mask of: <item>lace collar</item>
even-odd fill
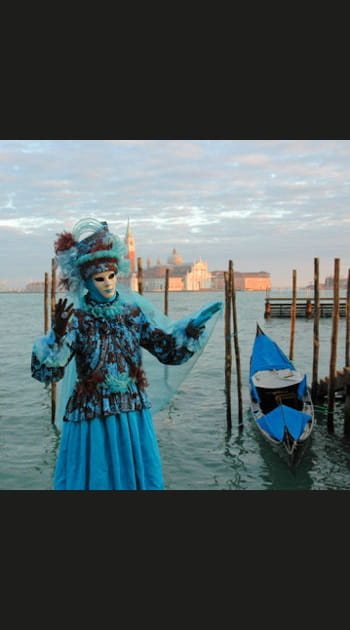
[[[110,302],[98,302],[92,298],[90,294],[86,294],[83,299],[81,305],[81,309],[97,318],[111,319],[112,318],[123,310],[123,303],[121,300],[118,292],[117,291],[114,300]]]

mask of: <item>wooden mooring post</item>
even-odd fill
[[[348,270],[347,289],[346,314],[346,321],[345,344],[345,366],[349,366],[350,360],[349,356],[350,350],[349,346],[350,338],[350,269]],[[344,388],[345,399],[344,402],[344,434],[348,436],[350,433],[350,381]]]
[[[49,299],[49,277],[47,272],[45,272],[44,281],[44,333],[45,335],[48,331],[49,325],[49,309],[48,305]]]
[[[293,362],[294,354],[294,341],[295,329],[296,307],[296,288],[297,284],[296,282],[297,278],[297,274],[296,270],[293,270],[292,277],[292,297],[291,316],[290,339],[289,359]]]
[[[311,395],[313,400],[315,399],[317,390],[318,376],[319,346],[319,320],[320,316],[319,311],[320,298],[319,297],[319,259],[314,257],[314,313],[313,336],[313,355],[312,376]]]
[[[231,314],[232,292],[232,284],[230,281],[229,272],[225,271],[224,273],[225,295],[224,327],[225,343],[225,387],[226,409],[226,415],[227,429],[231,430],[232,426],[231,405],[231,384],[232,362],[231,324]]]
[[[229,262],[229,274],[231,286],[232,313],[233,325],[233,334],[235,354],[236,364],[237,393],[238,399],[238,416],[239,428],[242,429],[243,427],[243,419],[242,396],[242,385],[241,372],[240,355],[238,339],[238,327],[236,307],[236,301],[235,282],[233,264],[232,259]]]
[[[333,295],[333,312],[332,325],[331,350],[328,389],[328,404],[327,427],[330,433],[334,433],[334,420],[333,416],[334,412],[334,401],[335,387],[336,367],[337,345],[339,314],[339,274],[340,264],[339,258],[336,258],[334,262],[334,272]]]
[[[227,429],[231,431],[232,425],[231,394],[232,364],[232,336],[233,334],[235,351],[238,406],[238,424],[240,431],[243,427],[242,383],[241,376],[240,355],[239,351],[237,318],[236,307],[236,300],[233,263],[230,259],[228,271],[224,272],[225,292],[225,350],[225,384],[226,406]],[[231,311],[232,313],[233,333],[231,333]]]
[[[139,257],[137,259],[137,270],[138,288],[138,292],[141,294],[143,294],[143,272],[142,259],[143,258]]]
[[[168,315],[168,302],[169,282],[169,270],[170,269],[166,268],[165,273],[165,280],[164,299],[164,314],[167,315]]]
[[[346,309],[346,321],[345,344],[345,366],[350,366],[350,345],[349,347],[350,339],[350,268],[348,271],[347,286]]]

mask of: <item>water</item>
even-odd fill
[[[334,435],[327,432],[326,408],[318,410],[316,427],[309,447],[298,467],[292,471],[263,439],[252,422],[249,406],[248,378],[249,360],[257,322],[289,355],[290,319],[264,320],[265,293],[261,292],[237,292],[236,299],[243,402],[243,429],[239,431],[236,367],[233,345],[232,384],[232,431],[227,432],[225,389],[225,372],[224,319],[219,320],[210,342],[189,376],[169,405],[153,417],[160,446],[166,490],[350,490],[350,439],[343,436],[343,415],[341,402],[335,404]],[[0,490],[50,490],[60,437],[51,420],[51,406],[50,391],[30,376],[30,360],[33,341],[44,332],[44,300],[41,294],[0,294],[0,327],[1,333],[0,366],[1,381],[0,402]],[[296,319],[294,363],[300,369],[306,372],[311,383],[313,342],[313,320]],[[169,293],[169,317],[177,320],[208,302],[225,299],[222,292],[195,293]],[[320,319],[319,377],[327,376],[329,370],[332,324],[331,319]],[[345,319],[339,319],[337,369],[343,368],[345,353]],[[147,293],[146,297],[163,309],[164,298],[162,294]]]

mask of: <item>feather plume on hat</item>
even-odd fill
[[[86,280],[96,273],[104,271],[113,270],[118,274],[125,275],[129,274],[130,264],[127,255],[126,245],[116,236],[110,233],[106,222],[91,218],[77,221],[71,233],[65,231],[60,234],[54,244],[54,248],[56,256],[56,262],[61,271],[60,284],[66,291],[72,294],[83,294]],[[81,240],[78,239],[86,232],[91,233]]]

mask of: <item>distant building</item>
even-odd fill
[[[252,272],[235,272],[235,288],[240,290],[249,291],[266,291],[271,289],[271,281],[270,274],[264,271]]]
[[[168,269],[168,291],[189,291],[224,290],[225,286],[224,279],[224,271],[209,272],[207,263],[200,259],[195,262],[184,262],[182,257],[174,247],[165,264],[163,264],[158,256],[156,264],[152,265],[151,258],[147,257],[146,268],[142,269],[142,277],[143,291],[165,291],[166,270]],[[270,274],[264,271],[254,272],[235,272],[235,289],[246,291],[266,291],[271,289],[271,283]],[[135,240],[128,220],[126,232],[124,241],[128,249],[128,257],[130,261],[131,272],[127,278],[120,278],[119,282],[137,291],[138,287],[138,279],[136,265],[136,259]]]
[[[37,281],[38,282],[32,282],[28,283],[25,287],[24,292],[29,293],[44,293],[45,291],[45,284],[46,283]],[[50,281],[49,283],[49,287],[51,285]]]
[[[172,265],[180,265],[184,262],[183,261],[182,257],[178,254],[176,249],[174,248],[173,247],[172,254],[172,255],[168,257],[167,262]]]
[[[334,285],[334,278],[331,276],[329,276],[325,278],[324,288],[327,289],[333,289]],[[347,278],[339,278],[339,288],[345,289],[347,286],[348,281]]]
[[[242,291],[269,291],[271,288],[271,278],[269,273],[264,271],[254,272],[239,272],[234,270],[235,290]],[[224,271],[212,271],[212,289],[220,290],[224,290],[225,284]]]
[[[214,290],[224,290],[225,288],[224,271],[218,270],[211,272],[211,288]]]
[[[165,264],[158,263],[154,266],[148,265],[143,272],[143,289],[146,291],[164,291],[165,285],[166,270],[169,270],[168,280],[169,282],[168,291],[205,290],[211,289],[211,274],[208,270],[208,264],[200,260],[194,263],[183,263],[181,256],[175,254],[177,262],[169,262]],[[174,250],[173,255],[168,258],[168,262],[174,260]]]

